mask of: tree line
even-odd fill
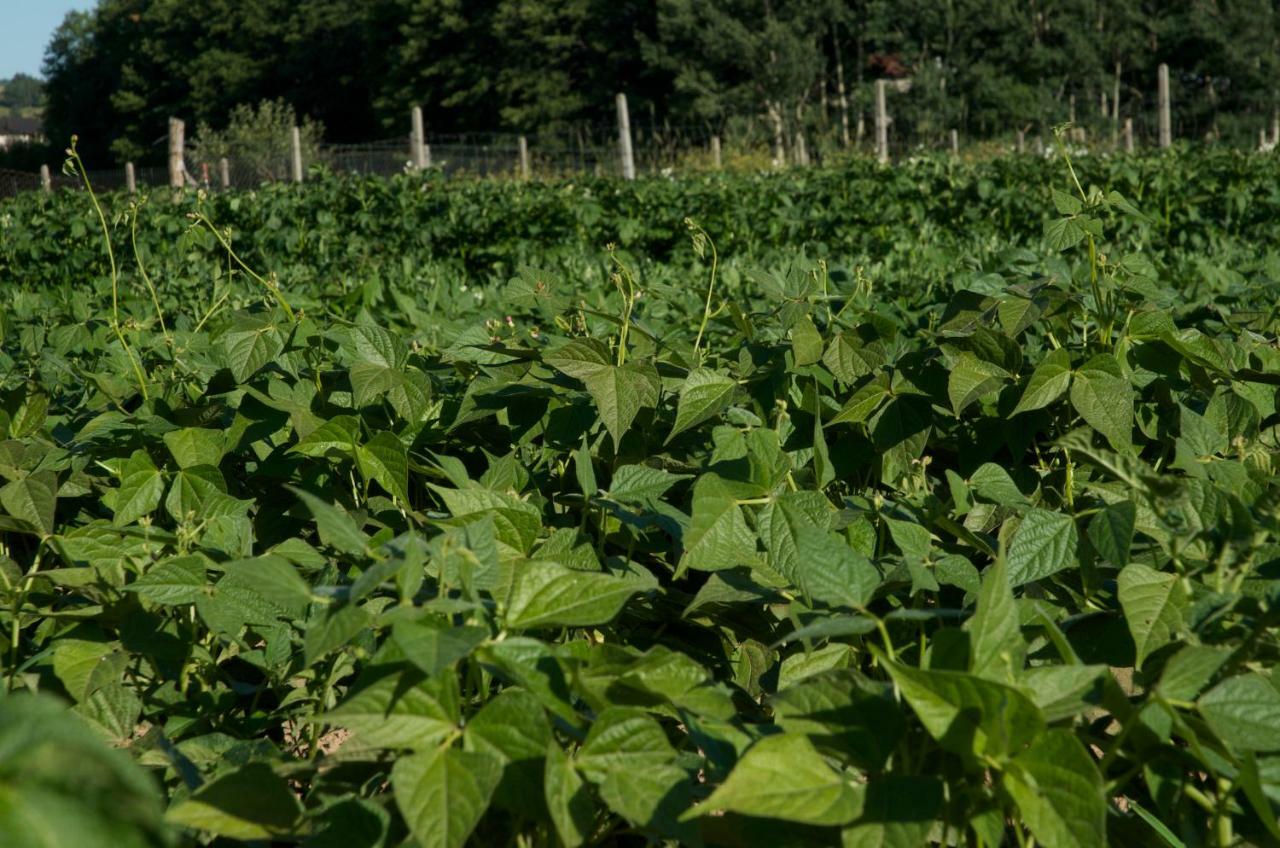
[[[406,133],[410,105],[421,104],[431,134],[475,131],[590,133],[612,122],[614,92],[628,93],[633,123],[653,131],[692,129],[765,144],[790,157],[806,142],[813,148],[854,144],[871,133],[872,81],[898,79],[892,109],[895,134],[928,141],[956,129],[969,138],[1005,137],[1018,129],[1040,133],[1069,118],[1100,133],[1152,108],[1157,64],[1170,64],[1180,136],[1239,143],[1255,138],[1276,108],[1280,74],[1279,0],[305,0],[101,0],[94,10],[69,14],[48,45],[45,63],[47,132],[55,146],[75,131],[91,164],[160,159],[167,119],[173,114],[217,129],[239,104],[280,99],[323,125],[327,141],[362,141]]]

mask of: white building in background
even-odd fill
[[[29,118],[14,116],[0,116],[0,149],[6,149],[19,144],[34,143],[43,141],[43,126],[42,121],[36,118]]]

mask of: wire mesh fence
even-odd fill
[[[720,167],[722,156],[748,166],[815,165],[843,155],[877,155],[873,95],[857,89],[844,110],[826,102],[798,126],[778,127],[761,117],[735,119],[717,124],[678,125],[640,118],[631,125],[635,166],[640,175]],[[1052,148],[1054,125],[1074,118],[1071,142],[1102,152],[1126,150],[1131,142],[1135,149],[1157,147],[1159,137],[1156,93],[1124,88],[1120,110],[1113,101],[1058,103],[1053,114],[1005,127],[967,127],[962,115],[947,115],[927,103],[922,92],[901,85],[888,97],[888,157],[895,161],[933,153],[966,151],[1044,153]],[[599,124],[525,135],[499,132],[424,135],[423,165],[449,178],[552,178],[582,175],[621,176],[623,171],[617,124]],[[1171,134],[1177,140],[1252,149],[1274,147],[1280,132],[1280,119],[1261,108],[1230,112],[1217,110],[1213,96],[1198,80],[1171,79]],[[215,158],[188,147],[184,161],[184,183],[214,190],[242,190],[293,179],[294,165],[288,144],[253,150],[240,150]],[[388,176],[416,169],[413,139],[407,135],[360,144],[319,144],[302,150],[302,174],[318,167],[339,174]],[[132,185],[125,168],[93,170],[88,175],[95,188],[107,190],[167,186],[171,179],[168,165],[149,163],[133,168]],[[0,198],[44,187],[40,174],[0,170]],[[54,170],[49,177],[48,188],[78,188],[82,181]],[[163,138],[153,147],[159,154]]]

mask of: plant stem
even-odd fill
[[[144,401],[149,399],[146,384],[146,378],[139,363],[136,359],[121,330],[119,319],[118,296],[118,270],[111,242],[110,231],[100,204],[89,180],[82,161],[78,154],[76,146],[79,137],[73,135],[67,152],[71,163],[80,176],[86,189],[102,229],[111,272],[112,314],[111,326],[129,360]]]

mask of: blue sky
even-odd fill
[[[39,75],[45,49],[53,32],[62,21],[67,12],[74,9],[85,10],[93,7],[97,0],[0,0],[0,78],[7,78],[19,72]]]

